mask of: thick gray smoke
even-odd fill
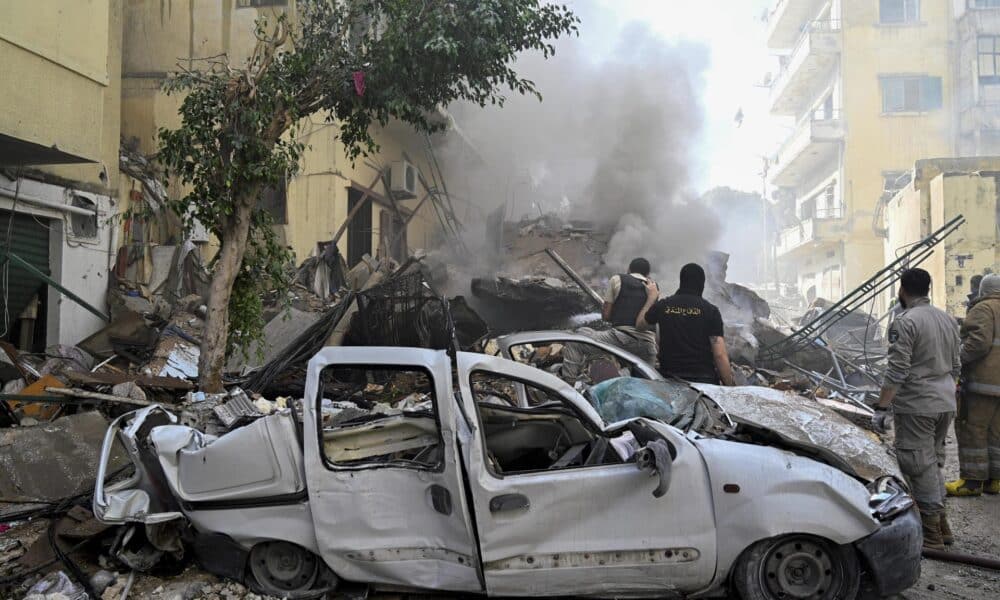
[[[686,43],[670,44],[640,24],[631,24],[612,34],[618,37],[609,54],[594,56],[597,37],[608,35],[598,15],[582,15],[581,36],[558,43],[556,56],[546,61],[535,55],[518,60],[517,70],[535,82],[544,99],[511,96],[504,107],[450,106],[457,123],[478,156],[471,162],[468,144],[450,141],[443,153],[451,183],[487,213],[507,202],[509,217],[536,216],[542,212],[556,212],[569,219],[588,219],[615,231],[604,259],[611,270],[620,270],[635,256],[646,256],[654,265],[654,271],[671,279],[681,264],[691,261],[701,262],[718,235],[721,224],[713,212],[701,204],[689,186],[703,114],[698,99],[709,54],[704,46]]]

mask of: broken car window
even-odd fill
[[[624,446],[619,450],[613,440],[596,431],[570,408],[558,393],[530,383],[493,373],[478,370],[469,377],[482,432],[484,436],[489,468],[493,474],[500,476],[513,474],[622,463],[631,452]],[[522,407],[518,402],[519,389],[527,396],[529,407]]]
[[[321,375],[322,382],[317,401],[321,415],[322,456],[327,465],[333,467],[369,467],[402,466],[437,469],[442,466],[442,449],[433,379],[427,371],[403,367],[369,366],[328,366]]]

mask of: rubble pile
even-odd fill
[[[334,248],[309,258],[294,272],[290,297],[265,297],[267,321],[263,344],[229,360],[225,393],[208,394],[196,388],[208,276],[193,243],[176,246],[162,280],[154,289],[129,281],[126,270],[119,274],[109,295],[111,323],[75,346],[52,346],[42,354],[21,353],[6,343],[0,356],[0,466],[0,594],[4,597],[118,598],[139,592],[148,597],[257,597],[238,584],[198,576],[149,590],[151,577],[176,577],[200,558],[176,526],[110,526],[97,522],[89,510],[105,435],[112,420],[130,411],[160,404],[201,435],[189,448],[202,447],[230,434],[263,426],[270,415],[301,415],[308,361],[327,346],[396,346],[498,353],[493,335],[532,329],[566,329],[585,324],[603,326],[594,289],[603,289],[613,272],[602,260],[609,236],[589,224],[544,217],[505,225],[502,264],[491,277],[468,278],[471,305],[461,296],[446,299],[435,291],[444,270],[417,254],[401,264],[367,257],[349,271]],[[782,434],[819,446],[841,447],[860,473],[890,472],[875,435],[858,433],[847,421],[867,422],[866,399],[876,392],[883,358],[880,322],[854,313],[818,343],[779,359],[762,359],[762,350],[787,338],[793,326],[810,320],[809,311],[796,323],[777,325],[767,302],[749,288],[726,281],[728,255],[715,253],[708,257],[706,298],[720,308],[727,326],[726,339],[740,384],[774,388],[755,393],[748,386],[734,396],[715,389],[710,394],[725,410],[754,405],[754,415]],[[360,380],[328,368],[322,374],[321,424],[324,430],[370,422],[377,429],[390,417],[410,424],[433,415],[430,380],[412,373],[384,371]],[[596,356],[587,370],[588,385],[637,374],[611,355]],[[514,359],[559,374],[561,343],[518,350]],[[107,447],[108,483],[133,474],[126,448],[116,442]],[[436,437],[386,455],[386,460],[411,460],[435,451]],[[499,404],[514,402],[518,391],[477,383],[475,390]],[[340,446],[325,451],[351,457],[357,450]],[[414,425],[418,443],[427,434]]]
[[[104,440],[111,420],[129,411],[157,404],[179,416],[179,423],[198,429],[207,436],[222,436],[278,411],[300,410],[306,362],[322,348],[331,345],[391,345],[448,348],[454,340],[470,350],[487,337],[486,325],[461,297],[445,300],[432,293],[420,253],[402,264],[368,258],[348,272],[336,251],[308,259],[295,271],[293,291],[288,298],[266,297],[265,343],[245,357],[234,356],[228,366],[226,393],[210,394],[196,389],[208,276],[193,244],[175,247],[167,276],[154,290],[118,276],[109,292],[110,323],[75,346],[52,346],[40,354],[22,353],[2,343],[0,373],[3,383],[0,409],[0,597],[75,598],[123,597],[139,573],[162,573],[190,563],[176,534],[153,539],[154,532],[100,525],[88,509]],[[399,415],[426,412],[430,399],[413,383],[395,379],[354,389],[354,384],[331,381],[322,407],[324,422],[332,425],[373,415]],[[110,445],[108,481],[129,477],[132,467],[121,444]],[[255,597],[226,583],[183,592],[184,597]],[[182,597],[159,590],[143,590],[154,597]],[[103,574],[96,579],[82,574]]]

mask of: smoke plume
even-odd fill
[[[452,185],[487,213],[506,203],[508,219],[554,212],[568,219],[590,220],[614,232],[604,259],[611,271],[621,270],[637,255],[650,259],[656,273],[672,280],[680,265],[692,261],[701,262],[719,234],[720,223],[714,212],[700,202],[690,186],[690,174],[697,166],[695,149],[703,119],[699,98],[703,85],[702,76],[708,62],[708,50],[702,45],[666,42],[641,24],[630,24],[615,32],[605,31],[599,14],[583,14],[580,37],[559,42],[556,55],[547,61],[535,55],[522,56],[515,68],[534,81],[544,98],[511,96],[502,108],[460,105],[449,107],[465,140],[456,142],[453,135],[442,153]],[[593,50],[598,40],[612,50],[603,54]],[[617,43],[607,44],[606,35],[617,36]]]

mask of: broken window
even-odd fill
[[[70,218],[72,234],[76,237],[83,238],[96,238],[98,234],[98,227],[97,206],[93,201],[83,196],[78,195],[74,195],[72,201],[72,206],[90,211],[91,214],[84,214],[72,213]]]
[[[532,383],[518,380],[499,374],[477,371],[469,378],[485,443],[488,467],[493,474],[500,476],[506,475],[623,463],[622,455],[628,455],[624,448],[616,450],[615,445],[627,445],[626,440],[606,437],[603,432],[595,431],[592,424],[583,418],[557,393]],[[523,393],[530,408],[525,408],[519,398]]]
[[[433,378],[428,371],[403,367],[338,366],[326,367],[321,376],[321,387],[317,400],[321,416],[321,452],[327,467],[365,468],[395,466],[437,470],[443,467],[443,454]]]
[[[1000,36],[992,35],[980,35],[977,40],[978,50],[978,76],[980,84],[995,84],[1000,83]]]
[[[919,0],[880,0],[880,23],[885,24],[893,24],[914,23],[919,22],[920,17],[919,4]]]
[[[913,76],[882,76],[881,81],[883,108],[883,113],[906,112],[918,112],[942,108],[943,103],[942,82],[941,77]]]

